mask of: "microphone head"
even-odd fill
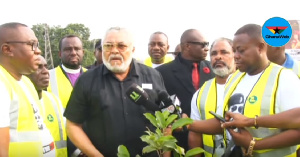
[[[146,91],[141,87],[138,85],[134,83],[126,90],[126,94],[132,101],[138,105],[140,105],[144,106],[147,110],[151,111],[155,111],[159,110],[159,108],[157,104],[156,106],[155,99],[157,98],[157,94],[152,90],[148,89],[146,89]]]
[[[126,90],[126,95],[133,101],[137,104],[139,105],[143,105],[143,103],[147,103],[146,102],[149,98],[148,94],[138,85],[134,83]]]
[[[146,89],[143,89],[146,93],[148,96],[148,100],[156,104],[158,101],[158,92],[155,90],[144,88]]]
[[[165,91],[160,91],[158,95],[158,99],[162,102],[165,103],[163,104],[167,106],[172,105],[172,100],[170,98],[169,94]]]

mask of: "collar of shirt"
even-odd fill
[[[195,62],[188,60],[184,59],[179,52],[178,57],[179,61],[184,65],[190,69],[193,69],[193,63]]]
[[[291,56],[287,53],[285,53],[286,57],[286,60],[282,66],[289,69],[293,68],[294,62]]]
[[[66,67],[62,64],[61,65],[61,66],[66,73],[76,74],[81,72],[81,67],[78,69],[70,69]]]
[[[132,59],[132,61],[129,68],[130,68],[127,78],[129,76],[137,76],[141,75],[140,72],[141,72],[138,67],[138,66],[136,65],[140,63],[137,63],[135,59]],[[103,75],[112,74],[114,73],[112,72],[104,65],[103,74]]]

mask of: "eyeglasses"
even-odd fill
[[[119,44],[106,43],[108,44],[103,44],[103,50],[106,51],[110,51],[114,48],[112,47],[116,47],[119,51],[125,51],[126,50],[128,46],[124,44],[118,43]]]
[[[209,42],[197,42],[189,41],[191,42],[186,42],[189,43],[199,45],[201,45],[204,49],[204,47],[208,47],[209,46]]]
[[[39,46],[39,42],[33,42],[31,41],[27,42],[23,41],[9,41],[5,43],[8,43],[6,44],[13,43],[19,43],[24,44],[31,45],[32,49],[32,51],[38,50],[37,49]]]

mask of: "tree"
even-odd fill
[[[72,35],[70,34],[76,35],[80,37],[83,43],[83,47],[85,51],[84,59],[83,60],[82,65],[85,66],[92,64],[93,64],[94,60],[93,51],[94,53],[93,40],[91,42],[89,39],[90,35],[90,31],[88,27],[86,27],[82,24],[68,24],[64,29],[60,26],[53,26],[48,28],[49,37],[51,45],[51,48],[54,65],[55,67],[61,63],[60,59],[58,55],[59,50],[58,46],[61,38],[67,35]],[[45,34],[44,28],[44,24],[36,24],[38,25],[33,25],[32,29],[35,33],[39,41],[40,45],[40,49],[41,49],[43,53],[45,49],[45,45],[44,32]]]

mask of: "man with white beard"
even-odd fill
[[[214,41],[211,47],[210,52],[211,65],[216,77],[210,80],[206,81],[202,87],[194,93],[191,103],[191,118],[195,120],[207,120],[215,117],[208,112],[213,111],[219,115],[223,115],[223,101],[224,89],[226,81],[229,75],[235,72],[234,55],[232,48],[232,40],[225,38],[221,38]],[[205,149],[205,156],[214,156],[219,157],[223,155],[225,150],[225,146],[222,135],[212,135],[202,134],[190,131],[188,140],[190,148],[199,147],[199,146]],[[203,129],[208,123],[203,123]],[[218,132],[215,133],[218,134]]]
[[[72,93],[66,109],[64,115],[67,119],[67,133],[71,141],[87,156],[95,156],[100,157],[105,156],[112,157],[117,156],[117,149],[119,145],[125,145],[132,156],[138,155],[147,156],[157,156],[157,153],[142,154],[142,149],[146,144],[140,138],[148,128],[152,129],[153,127],[143,114],[149,111],[142,105],[137,105],[126,96],[126,90],[134,83],[144,88],[152,89],[156,91],[165,91],[165,87],[161,76],[156,70],[139,63],[132,58],[135,50],[132,34],[126,28],[113,27],[107,31],[103,39],[102,52],[103,64],[83,74],[77,81]],[[85,123],[87,127],[86,134],[82,129],[82,123]]]

